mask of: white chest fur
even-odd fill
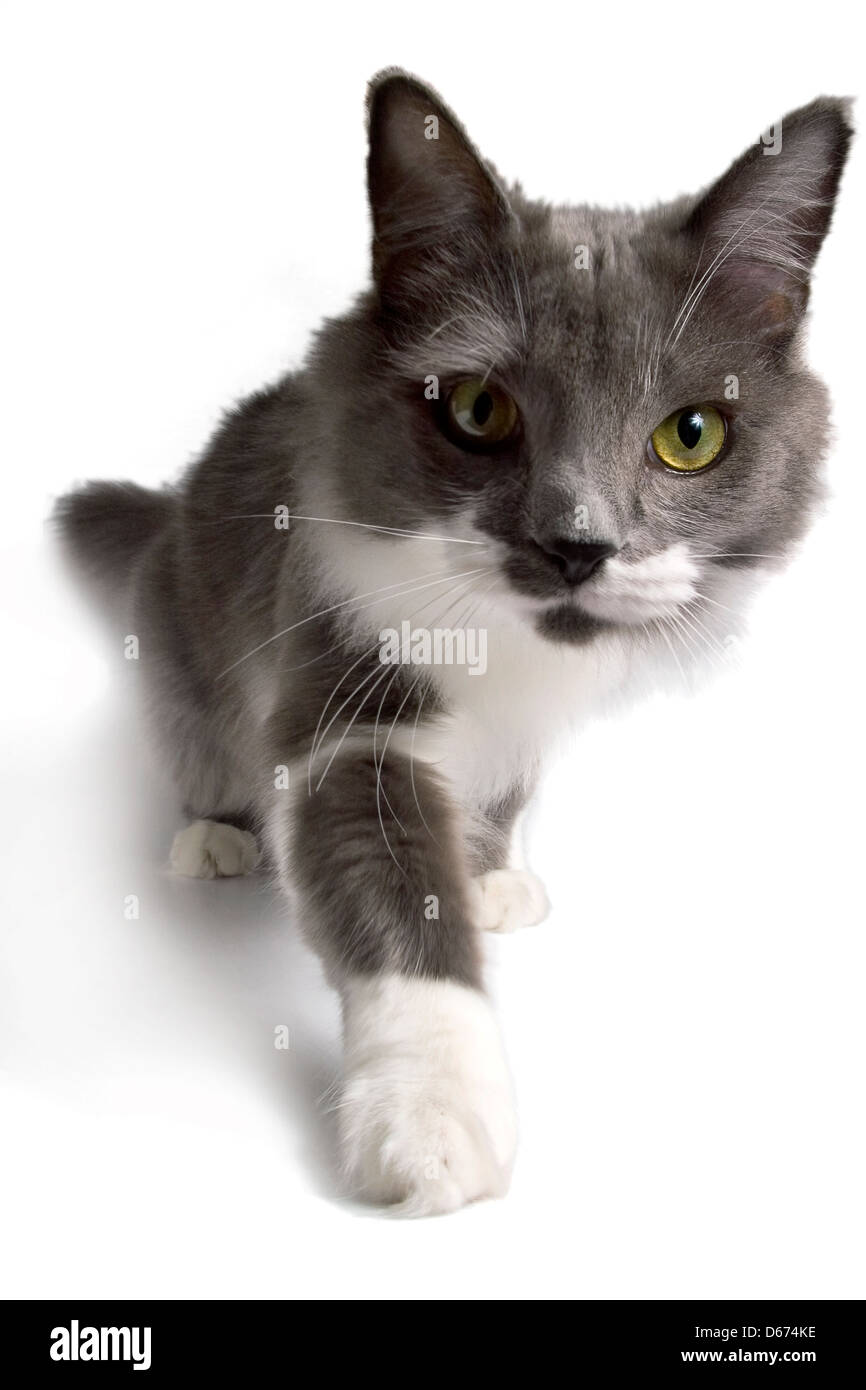
[[[554,646],[531,630],[505,625],[495,612],[488,619],[487,669],[483,675],[472,678],[463,667],[433,667],[432,680],[448,712],[426,725],[416,738],[414,755],[436,766],[453,787],[460,801],[470,807],[479,807],[505,796],[516,786],[530,786],[542,762],[597,709],[618,679],[617,662],[611,649],[571,649]]]
[[[410,665],[422,688],[428,685],[427,712],[434,703],[428,688],[434,688],[439,714],[431,720],[424,711],[416,729],[412,720],[392,733],[389,745],[437,768],[462,804],[475,809],[505,796],[517,785],[530,785],[542,759],[573,728],[580,725],[619,681],[627,658],[620,643],[610,642],[575,648],[556,645],[534,632],[529,612],[522,612],[486,548],[452,542],[385,538],[340,527],[323,527],[329,534],[316,536],[320,564],[324,557],[333,588],[341,593],[369,596],[346,607],[345,620],[372,646],[384,631],[462,629],[473,629],[475,656],[483,648],[483,669],[455,660]]]

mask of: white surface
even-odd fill
[[[58,572],[40,528],[51,497],[88,475],[162,481],[199,449],[226,403],[296,362],[321,314],[338,311],[366,278],[362,105],[366,77],[398,61],[437,85],[499,168],[541,197],[645,203],[707,182],[778,114],[822,91],[857,93],[861,62],[848,5],[766,11],[732,3],[721,13],[687,4],[582,13],[560,5],[339,8],[245,5],[35,5],[5,10],[0,49],[3,130],[3,502],[4,896],[0,992],[2,1292],[8,1295],[507,1298],[862,1297],[864,1224],[862,806],[862,151],[855,149],[837,221],[815,280],[812,356],[836,397],[835,505],[796,566],[764,595],[740,664],[698,697],[660,700],[595,730],[552,776],[534,823],[534,867],[547,882],[555,913],[542,927],[487,944],[519,1098],[521,1147],[510,1197],[431,1222],[393,1222],[335,1199],[330,1117],[317,1101],[335,1078],[337,1013],[317,967],[262,880],[182,881],[165,867],[180,810],[143,744],[130,699],[135,675]],[[123,917],[127,895],[139,895],[140,919]],[[272,1045],[279,1024],[290,1029],[288,1052]]]

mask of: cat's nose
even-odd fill
[[[617,547],[609,543],[581,541],[562,536],[546,537],[539,542],[541,547],[559,569],[568,584],[577,585],[587,579],[603,560],[616,553]]]

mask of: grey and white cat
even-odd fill
[[[800,359],[811,268],[828,228],[851,133],[845,101],[822,98],[788,116],[705,193],[640,213],[542,205],[503,184],[438,97],[411,76],[389,69],[371,83],[369,103],[373,283],[348,313],[320,329],[303,369],[240,403],[178,485],[155,493],[130,484],[92,483],[60,502],[60,517],[74,551],[128,602],[128,631],[138,635],[157,728],[192,822],[176,836],[171,859],[179,873],[208,877],[248,872],[265,850],[343,1001],[346,1067],[338,1113],[345,1168],[357,1193],[416,1212],[438,1212],[505,1191],[514,1155],[515,1125],[510,1079],[482,977],[481,931],[539,921],[547,909],[543,887],[511,857],[514,825],[548,752],[616,689],[662,654],[728,632],[745,589],[803,535],[821,494],[821,443],[827,435],[828,396]]]

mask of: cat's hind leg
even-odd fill
[[[239,711],[216,686],[208,691],[203,685],[194,643],[175,615],[184,607],[186,580],[179,566],[177,547],[168,533],[151,548],[136,578],[130,620],[144,652],[148,652],[146,713],[156,741],[171,772],[189,823],[174,836],[169,863],[178,874],[194,878],[211,879],[249,874],[257,865],[261,856],[252,830],[258,828],[242,808],[249,807],[249,769],[255,758],[254,739]]]
[[[184,751],[175,761],[175,778],[184,795],[184,810],[189,823],[175,835],[170,854],[170,863],[175,872],[186,877],[212,879],[246,875],[256,868],[262,858],[255,832],[259,824],[248,812],[235,809],[245,804],[246,783],[215,739],[210,739],[191,718],[185,725],[186,738],[176,740]]]
[[[175,834],[170,856],[171,867],[181,876],[206,879],[244,875],[254,871],[261,857],[255,835],[231,823],[200,818]]]

